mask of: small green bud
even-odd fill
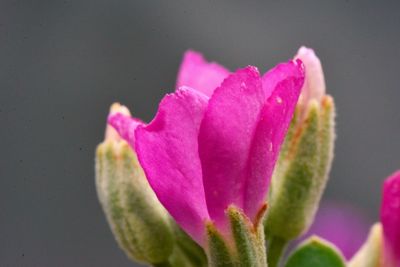
[[[276,238],[288,241],[297,237],[307,231],[313,220],[321,197],[326,185],[333,156],[334,126],[334,106],[333,99],[325,94],[319,103],[315,98],[308,101],[306,105],[302,104],[298,105],[294,118],[282,148],[278,162],[273,175],[271,187],[269,195],[269,208],[265,224],[267,239]]]
[[[380,267],[381,265],[383,243],[382,232],[382,227],[380,223],[376,223],[371,229],[367,240],[360,249],[351,260],[348,266],[351,267]]]
[[[119,137],[119,136],[111,127],[107,127],[105,141],[97,147],[96,156],[96,186],[99,199],[113,233],[119,245],[131,259],[150,264],[166,263],[173,250],[174,244],[174,238],[168,213],[159,202],[155,194],[148,183],[143,171],[138,162],[136,155],[129,145]],[[130,113],[127,109],[116,104],[111,107],[111,112]]]
[[[318,237],[314,236],[305,241],[297,247],[294,251],[289,257],[284,267],[346,267],[345,261],[342,255],[338,249],[332,244]]]

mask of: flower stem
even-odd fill
[[[286,240],[276,236],[271,236],[269,239],[268,251],[267,255],[268,267],[278,267],[282,255],[286,248],[288,242]]]

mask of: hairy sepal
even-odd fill
[[[229,231],[223,233],[215,227],[215,225],[211,222],[206,223],[208,245],[207,249],[209,260],[209,266],[229,266],[236,267],[243,266],[262,267],[267,266],[264,233],[262,221],[266,210],[266,205],[262,206],[254,221],[252,221],[244,214],[242,210],[231,204],[226,211],[226,215],[230,223],[230,227]]]
[[[280,157],[273,176],[271,189],[269,195],[269,208],[265,224],[265,230],[268,237],[278,237],[284,240],[291,240],[299,236],[309,228],[314,218],[321,197],[326,185],[333,156],[334,126],[334,105],[331,96],[325,96],[320,104],[314,100],[309,103],[307,112],[305,118],[300,118],[301,109],[297,109],[293,120],[281,152]]]
[[[152,264],[156,264],[166,262],[173,251],[174,243],[174,238],[170,223],[168,214],[159,202],[149,185],[145,176],[138,162],[135,154],[127,143],[121,140],[106,140],[97,147],[96,156],[96,184],[98,196],[105,215],[112,231],[119,245],[131,260]]]

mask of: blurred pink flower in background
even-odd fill
[[[384,266],[396,267],[400,267],[400,171],[397,171],[385,180],[383,187],[383,196],[381,208],[381,222],[383,227],[384,239]]]
[[[357,252],[366,239],[369,231],[370,223],[360,210],[347,204],[335,202],[323,202],[320,206],[313,224],[307,233],[302,239],[302,240],[312,235],[317,235],[323,237],[337,246],[342,251],[344,256],[349,259]]]

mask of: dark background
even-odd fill
[[[183,52],[189,47],[203,52],[207,58],[219,61],[232,70],[250,64],[256,65],[263,71],[293,56],[301,44],[313,47],[323,62],[328,90],[335,98],[338,112],[336,155],[330,182],[325,197],[347,203],[351,203],[365,213],[370,223],[378,219],[382,179],[400,166],[400,108],[398,104],[400,95],[400,10],[398,1],[140,1],[127,0],[106,1],[0,1],[0,142],[2,150],[0,157],[0,266],[133,266],[118,248],[109,230],[97,200],[94,183],[94,149],[102,139],[109,104],[118,100],[128,106],[135,115],[149,121],[155,113],[159,101],[165,93],[173,90],[177,70]]]

